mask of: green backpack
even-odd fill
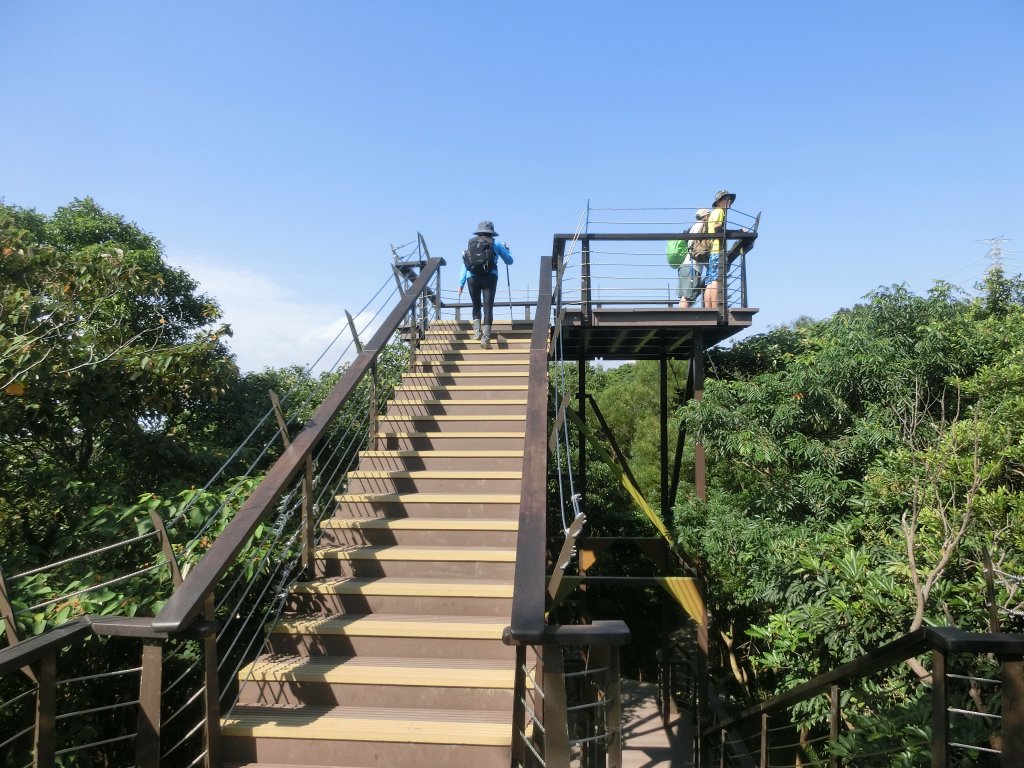
[[[674,268],[680,267],[686,259],[688,252],[688,240],[673,240],[668,242],[666,251],[668,264]]]

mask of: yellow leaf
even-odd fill
[[[25,390],[25,385],[20,382],[15,382],[6,386],[4,389],[5,394],[15,396],[20,396],[24,394]]]

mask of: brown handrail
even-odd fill
[[[281,456],[274,463],[262,481],[243,503],[234,518],[175,591],[153,621],[153,629],[173,635],[182,632],[202,608],[203,602],[213,591],[218,581],[231,565],[265,515],[281,497],[290,482],[304,465],[307,458],[322,439],[331,421],[346,403],[360,381],[370,370],[387,341],[398,328],[434,275],[445,262],[442,258],[432,258],[427,261],[410,290],[404,294],[372,338],[341,377],[304,427]]]
[[[784,693],[752,707],[707,729],[704,736],[729,729],[747,720],[782,709],[827,691],[834,685],[873,673],[902,662],[921,653],[937,649],[950,653],[961,652],[994,653],[1001,655],[1024,655],[1024,636],[1011,634],[973,633],[951,628],[922,627],[856,659],[797,686]]]
[[[533,329],[531,337],[524,456],[511,624],[505,634],[508,643],[541,643],[545,632],[546,525],[547,463],[548,346],[552,295],[552,257],[546,256],[541,259],[539,290]]]

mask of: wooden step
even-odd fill
[[[427,372],[416,370],[402,374],[400,387],[410,384],[429,386],[443,386],[464,384],[487,385],[499,386],[513,384],[526,384],[528,380],[528,371],[500,371],[496,370],[478,371],[431,371]]]
[[[401,380],[420,383],[438,380],[442,383],[433,386],[444,386],[450,378],[452,384],[485,383],[479,380],[486,379],[492,379],[498,384],[504,383],[509,384],[528,379],[529,371],[472,371],[464,372],[456,371],[452,372],[436,371],[412,371],[403,373]]]
[[[402,577],[356,578],[336,576],[291,584],[285,610],[298,613],[317,611],[332,614],[339,613],[429,615],[510,616],[513,585],[511,578],[492,579],[474,578],[410,578]]]
[[[383,433],[409,431],[432,432],[457,432],[485,428],[489,425],[497,431],[505,431],[522,430],[525,426],[526,416],[525,411],[513,414],[474,414],[440,415],[397,414],[389,413],[379,416],[377,424],[378,432]]]
[[[340,506],[335,513],[334,517],[377,517],[383,515],[417,517],[442,517],[463,518],[468,517],[517,518],[519,513],[520,494],[377,494],[369,493],[355,494],[345,493],[335,497]]]
[[[529,363],[528,359],[516,359],[508,360],[492,357],[493,358],[476,359],[435,361],[417,358],[413,370],[419,373],[459,374],[472,373],[489,373],[493,374],[528,373]]]
[[[312,706],[281,709],[253,706],[238,706],[222,720],[224,736],[248,735],[285,738],[394,742],[410,742],[420,744],[479,744],[507,746],[511,743],[511,713],[477,713],[466,711],[424,710],[401,708],[322,707]]]
[[[351,614],[330,616],[284,616],[273,625],[268,640],[271,652],[286,654],[306,654],[313,653],[336,656],[383,656],[447,658],[515,659],[515,649],[501,642],[502,633],[508,622],[508,617],[435,615]]]
[[[440,766],[472,765],[481,768],[507,768],[510,759],[511,717],[509,713],[429,709],[307,706],[290,708],[244,705],[235,707],[222,721],[225,759],[284,763],[298,755],[305,761],[320,765],[360,764],[374,767],[433,768]]]
[[[507,397],[497,398],[487,397],[485,392],[481,392],[479,397],[455,399],[445,399],[404,396],[404,391],[397,389],[395,397],[387,402],[387,409],[395,408],[412,407],[419,409],[442,409],[438,412],[444,413],[448,409],[456,409],[448,412],[471,411],[482,408],[499,408],[506,409],[513,406],[525,411],[528,400],[524,397]]]
[[[417,350],[415,363],[461,361],[484,362],[491,364],[500,363],[504,364],[509,363],[528,364],[530,349],[525,346],[501,346],[500,342],[496,343],[492,340],[491,348],[482,348],[478,343],[474,346],[470,345],[460,349],[453,349],[449,346],[445,345],[422,347]]]
[[[523,462],[523,450],[437,450],[400,450],[388,451],[378,450],[364,451],[360,453],[359,470],[396,471],[400,470],[417,471],[482,471],[489,470],[522,472]]]
[[[470,399],[456,400],[397,399],[387,402],[386,412],[391,415],[421,416],[426,415],[449,416],[467,416],[479,419],[485,419],[500,415],[525,415],[527,406],[526,399]]]
[[[474,384],[454,384],[447,387],[422,384],[409,384],[400,384],[396,391],[396,398],[412,399],[417,398],[439,400],[445,402],[482,397],[488,397],[492,399],[524,399],[528,388],[527,384],[510,384],[496,385]]]
[[[354,494],[364,493],[433,494],[445,492],[455,488],[464,493],[495,494],[511,494],[519,492],[522,482],[522,470],[365,470],[361,469],[348,472],[347,493]]]
[[[466,545],[515,546],[517,540],[518,520],[514,518],[498,519],[464,518],[395,518],[387,517],[365,518],[344,518],[336,517],[321,521],[321,544],[326,545],[416,545],[459,546]]]
[[[460,431],[438,432],[427,432],[415,429],[405,430],[391,428],[379,430],[372,447],[388,450],[430,450],[437,449],[460,450],[478,450],[482,449],[523,450],[525,434],[524,429],[497,429],[493,431],[483,431],[471,429]]]
[[[479,340],[474,339],[470,336],[446,338],[442,336],[428,336],[422,341],[417,349],[419,353],[429,353],[438,351],[463,352],[473,352],[477,351],[488,352],[501,350],[512,352],[528,353],[531,348],[531,337],[523,335],[513,336],[506,334],[500,334],[496,336],[492,334],[491,340],[492,350],[485,350],[480,347]]]
[[[511,582],[514,578],[516,547],[395,545],[375,546],[330,545],[318,547],[315,553],[317,577],[343,577],[364,578],[397,577],[405,578],[422,577],[437,579],[501,579]]]
[[[396,706],[438,709],[473,709],[508,712],[512,705],[511,691],[514,685],[514,665],[504,660],[365,657],[317,657],[270,655],[261,657],[238,672],[239,704],[256,704],[375,706]]]

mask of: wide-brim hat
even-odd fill
[[[490,221],[481,221],[478,225],[476,232],[473,234],[480,235],[488,235],[496,238],[499,234],[494,231],[494,224]]]
[[[718,191],[716,195],[714,203],[718,204],[723,198],[728,197],[732,203],[736,198],[735,194],[728,191],[728,190],[723,189]]]

